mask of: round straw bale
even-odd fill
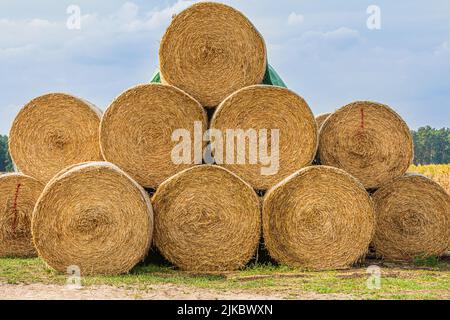
[[[114,165],[104,162],[93,162],[82,164],[62,171],[47,185],[37,203],[33,214],[32,225],[33,239],[40,257],[51,267],[61,272],[65,272],[69,266],[78,266],[83,275],[108,274],[118,274],[127,272],[146,256],[151,243],[153,227],[153,212],[149,197],[145,191],[123,171]]]
[[[193,96],[203,105],[207,107],[215,107],[230,94],[243,87],[261,83],[264,77],[267,65],[266,56],[266,48],[263,38],[247,18],[240,12],[226,5],[218,3],[205,2],[193,5],[174,17],[161,42],[159,53],[161,76],[162,82],[173,85],[187,92]]]
[[[323,166],[315,166],[303,169],[288,178],[273,188],[266,194],[263,204],[263,232],[266,245],[271,256],[278,261],[289,266],[318,270],[347,268],[359,260],[367,251],[373,235],[375,222],[373,203],[365,189],[357,180],[340,169]]]
[[[180,268],[189,271],[225,271],[234,270],[244,266],[250,259],[256,250],[260,237],[261,220],[259,199],[253,189],[237,176],[225,169],[215,166],[204,165],[188,169],[170,178],[160,186],[152,199],[155,211],[155,244],[165,257]]]
[[[319,129],[319,131],[325,121],[331,114],[332,113],[322,113],[324,114],[320,114],[315,118]]]
[[[450,197],[442,187],[430,179],[420,175],[407,174],[383,186],[374,193],[373,198],[375,206],[376,220],[376,229],[373,242],[377,255],[389,260],[412,260],[416,258],[444,254],[448,247],[450,236]]]
[[[191,143],[190,150],[192,155],[187,163],[178,163],[172,159],[172,151],[176,144],[171,138],[175,130],[183,130],[190,134],[190,138],[194,137],[195,121],[202,125],[200,135],[207,126],[207,119],[205,111],[199,103],[190,96],[175,87],[161,84],[146,84],[131,88],[114,100],[105,113],[101,123],[100,136],[102,154],[106,160],[116,164],[124,170],[143,186],[149,188],[155,188],[165,180],[176,173],[192,166],[196,147],[195,143]]]
[[[35,98],[25,105],[14,120],[10,134],[9,145],[11,156],[18,170],[39,180],[44,183],[48,182],[54,175],[67,166],[81,162],[102,160],[99,143],[99,137],[98,133],[101,115],[101,111],[91,104],[78,98],[62,93],[52,93]]]
[[[319,136],[320,134],[320,130],[323,124],[328,118],[331,114],[332,113],[324,113],[317,116],[316,117],[316,121],[318,126],[319,132]],[[320,163],[320,158],[317,149],[316,157],[314,163],[314,164],[319,165]]]
[[[408,170],[413,158],[413,141],[409,128],[397,113],[387,106],[378,103],[363,101],[358,101],[345,106],[333,113],[325,122],[321,128],[319,142],[319,155],[321,164],[333,166],[343,169],[361,181],[367,189],[374,189],[402,175]]]
[[[278,87],[262,85],[257,85],[244,88],[234,93],[223,102],[214,114],[211,124],[211,128],[221,130],[226,147],[223,148],[223,159],[217,159],[217,150],[213,151],[217,163],[232,171],[249,183],[257,190],[266,190],[298,170],[311,164],[316,154],[318,142],[318,134],[317,125],[314,116],[307,103],[298,95],[287,89]],[[261,151],[267,151],[268,156],[275,155],[275,150],[279,149],[278,164],[272,162],[273,168],[261,158]],[[245,139],[245,150],[235,137],[231,137],[226,133],[229,129],[241,131]],[[279,130],[279,147],[271,141],[275,136],[273,130]],[[238,160],[237,153],[245,151],[245,164]],[[234,157],[226,151],[233,146],[234,140]],[[267,139],[260,139],[261,134],[265,129],[267,133]],[[267,140],[267,146],[261,143]],[[252,144],[255,148],[251,148]]]
[[[28,257],[35,256],[36,252],[33,243],[31,233],[31,220],[32,214],[35,204],[44,188],[43,184],[34,178],[18,173],[0,175],[0,257]]]

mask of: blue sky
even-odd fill
[[[223,0],[247,15],[264,36],[268,47],[269,59],[291,89],[303,96],[316,114],[333,110],[355,100],[372,100],[388,104],[401,114],[413,129],[428,124],[437,127],[450,127],[450,0],[411,1],[363,0],[334,1],[328,0]],[[147,82],[158,65],[157,57],[159,41],[170,21],[172,15],[196,1],[168,0],[101,1],[83,0],[34,0],[0,0],[0,134],[8,133],[11,123],[21,106],[34,97],[51,91],[66,92],[85,98],[104,110],[114,97],[135,84]],[[65,26],[69,16],[66,11],[69,5],[79,5],[82,17],[80,30],[70,30]],[[366,23],[369,16],[366,11],[369,5],[377,5],[381,10],[381,30],[368,30]]]

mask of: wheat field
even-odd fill
[[[414,165],[410,167],[409,172],[414,173],[419,173],[424,175],[432,179],[438,183],[450,194],[450,163],[445,165],[422,165],[416,166]]]

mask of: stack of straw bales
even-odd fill
[[[441,254],[445,249],[449,240],[450,208],[449,196],[426,178],[404,176],[413,156],[411,135],[404,121],[388,106],[370,102],[356,102],[316,119],[306,101],[288,89],[267,61],[266,45],[261,35],[244,15],[231,7],[216,3],[203,2],[194,5],[174,17],[162,40],[159,54],[160,70],[149,84],[138,85],[125,91],[114,100],[103,114],[89,102],[66,94],[48,94],[32,100],[20,111],[13,124],[10,136],[10,152],[19,173],[0,177],[0,256],[28,256],[37,253],[52,268],[64,273],[70,266],[78,266],[83,274],[115,274],[127,272],[146,256],[152,242],[170,262],[184,270],[197,271],[227,271],[243,267],[254,255],[262,234],[270,255],[280,263],[308,269],[330,269],[347,268],[364,257],[371,242],[380,255],[390,259],[410,259],[418,255]],[[279,170],[267,176],[261,173],[262,162],[250,163],[248,155],[244,164],[222,163],[203,165],[195,161],[191,163],[175,163],[172,158],[174,131],[180,129],[192,138],[197,134],[202,135],[207,128],[215,130],[279,130]],[[202,137],[188,146],[192,154],[206,146],[206,141]],[[320,158],[322,166],[311,166],[315,158]],[[366,189],[378,189],[372,199]],[[144,187],[155,192],[151,201]],[[217,161],[219,155],[215,149],[213,156]],[[206,109],[212,117],[208,122]]]
[[[341,168],[357,178],[372,195],[375,211],[376,224],[372,244],[378,257],[393,260],[412,260],[416,258],[443,255],[450,244],[450,197],[441,186],[424,176],[410,175],[406,173],[413,160],[413,141],[408,126],[396,112],[386,105],[367,101],[357,101],[343,107],[325,117],[317,117],[317,121],[322,123],[319,135],[319,148],[317,158],[320,164]]]

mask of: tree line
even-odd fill
[[[450,129],[448,128],[436,129],[429,126],[419,128],[417,131],[412,131],[414,143],[414,151],[415,153],[414,164],[418,165],[437,164],[450,164]]]
[[[414,142],[414,149],[415,155],[414,160],[414,164],[418,165],[439,164],[450,164],[450,129],[448,128],[436,129],[429,126],[422,127],[417,130],[411,130]],[[8,172],[13,171],[13,165],[8,150],[8,137],[0,134],[0,172]]]
[[[0,135],[0,172],[9,172],[13,171],[13,166],[8,150],[8,137],[6,136]]]

